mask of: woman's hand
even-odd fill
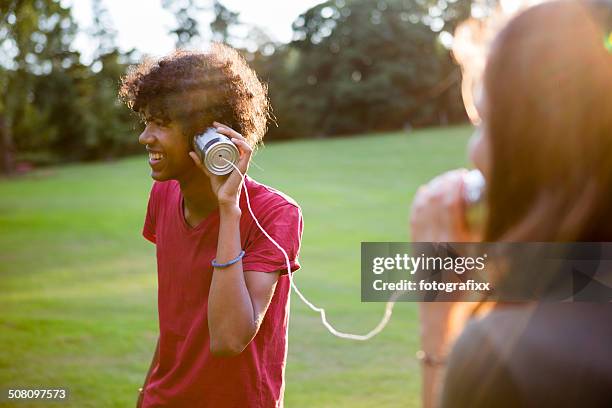
[[[438,176],[418,189],[413,202],[410,219],[412,241],[417,242],[473,242],[481,240],[479,234],[469,229],[465,217],[465,205],[463,197],[464,177],[469,170],[463,169],[457,169]]]
[[[464,177],[468,172],[465,168],[444,173],[418,189],[413,202],[410,218],[412,242],[475,242],[481,239],[478,233],[469,230],[465,216],[465,205],[463,197]],[[436,406],[445,370],[444,364],[432,363],[445,361],[456,338],[465,324],[475,304],[458,302],[443,302],[439,303],[421,303],[420,308],[421,334],[421,348],[427,358],[423,360],[423,408],[429,408]]]
[[[220,207],[238,206],[242,181],[241,175],[234,169],[230,174],[221,176],[210,173],[199,159],[196,153],[192,151],[189,154],[197,166],[206,173],[210,180],[212,189],[216,196]],[[238,148],[240,156],[236,166],[244,176],[247,172],[252,154],[253,150],[244,137],[240,134],[226,125],[214,121],[213,123],[217,132],[230,138],[231,140]]]

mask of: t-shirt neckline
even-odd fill
[[[180,219],[180,223],[184,231],[188,233],[193,233],[202,230],[210,223],[215,219],[218,219],[219,215],[219,210],[218,206],[195,227],[191,227],[187,222],[185,218],[184,211],[184,205],[183,207],[184,198],[180,189],[178,186],[179,191],[177,208],[178,206],[178,215]],[[253,180],[246,174],[244,183],[247,184],[247,187],[253,183]],[[241,208],[244,200],[245,203],[245,197],[243,191],[241,191],[240,202]]]
[[[185,218],[184,209],[184,198],[179,188],[178,203],[178,214],[183,230],[190,233],[198,232],[202,230],[215,219],[218,217],[218,207],[216,208],[210,213],[194,227],[191,227],[188,223]]]

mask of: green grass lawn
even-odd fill
[[[150,185],[149,171],[144,152],[142,156],[105,164],[72,165],[41,170],[13,180],[0,181],[0,387],[68,387],[71,393],[70,402],[61,406],[79,407],[131,407],[147,370],[157,337],[155,249],[140,236]],[[417,187],[441,171],[466,165],[466,143],[472,129],[467,126],[341,139],[301,141],[272,144],[258,151],[250,175],[293,196],[302,206],[305,224],[301,256],[302,269],[296,274],[296,283],[311,301],[326,308],[331,321],[339,330],[364,333],[375,326],[383,313],[384,303],[360,303],[360,241],[408,241],[407,221],[410,204]],[[332,337],[320,323],[319,317],[293,296],[285,399],[287,407],[419,407],[420,367],[414,356],[418,348],[418,324],[416,304],[399,304],[387,329],[369,342],[353,342]],[[19,407],[38,406],[20,402]]]

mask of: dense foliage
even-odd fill
[[[294,40],[288,44],[273,43],[261,28],[251,27],[247,38],[236,38],[233,29],[240,24],[239,14],[227,9],[219,1],[189,0],[170,2],[164,0],[163,5],[176,16],[177,26],[168,33],[176,37],[177,46],[189,46],[194,38],[225,41],[239,47],[263,80],[267,81],[276,121],[271,126],[266,140],[281,138],[322,137],[463,121],[465,117],[459,91],[459,72],[448,50],[440,41],[440,33],[449,34],[458,23],[469,14],[470,2],[463,0],[330,0],[308,10],[293,23]],[[13,170],[18,163],[40,164],[67,161],[106,159],[135,152],[139,122],[117,99],[118,82],[128,66],[141,58],[135,51],[124,52],[117,48],[114,29],[101,0],[93,0],[94,23],[87,33],[96,46],[91,63],[86,64],[73,45],[78,28],[68,8],[53,0],[2,0],[0,4],[0,150],[0,165],[4,173]],[[209,10],[214,17],[210,25],[208,37],[203,32],[199,18],[201,10]]]

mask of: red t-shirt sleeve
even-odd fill
[[[303,227],[301,208],[289,203],[283,203],[273,208],[262,217],[258,219],[261,225],[272,238],[286,251],[290,261],[291,271],[294,272],[300,268],[298,259]],[[252,238],[248,239],[244,247],[245,255],[242,261],[243,271],[272,272],[280,271],[283,275],[287,273],[286,261],[282,252],[254,225],[255,231]]]
[[[156,197],[157,183],[154,182],[150,192],[144,224],[142,234],[145,238],[155,244],[156,242],[156,236],[155,231],[156,223],[157,203]]]

